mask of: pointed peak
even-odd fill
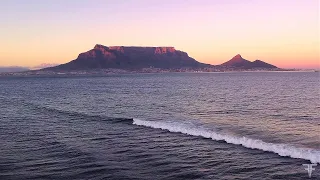
[[[239,54],[238,53],[235,57],[234,55],[234,58],[241,58],[243,57]]]

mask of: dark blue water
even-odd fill
[[[319,73],[309,72],[245,72],[241,73],[178,73],[113,75],[102,77],[0,77],[0,179],[153,179],[308,179],[308,173],[301,164],[319,163],[312,173],[312,179],[320,179],[320,78]]]

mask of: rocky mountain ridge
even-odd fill
[[[206,67],[211,65],[201,63],[190,57],[185,52],[177,50],[173,47],[146,47],[124,46],[111,46],[109,47],[98,44],[94,46],[94,48],[84,53],[80,53],[76,59],[69,62],[65,64],[59,65],[54,67],[46,68],[46,70],[75,70],[98,69],[112,68],[123,69],[132,69],[151,68],[149,67],[158,68],[191,68]]]

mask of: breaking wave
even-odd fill
[[[309,160],[313,163],[320,163],[320,151],[318,150],[304,148],[300,148],[294,147],[290,145],[284,144],[280,144],[268,143],[261,140],[244,137],[238,137],[222,134],[217,133],[211,130],[206,129],[194,126],[187,124],[168,122],[154,121],[149,121],[137,119],[133,119],[133,124],[137,125],[142,126],[160,129],[167,130],[171,132],[177,132],[194,136],[200,136],[205,138],[209,138],[213,140],[221,140],[231,144],[241,145],[247,148],[256,149],[275,153],[281,156],[286,156],[288,157]]]

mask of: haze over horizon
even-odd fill
[[[215,65],[225,62],[237,54],[241,54],[243,58],[253,61],[259,59],[282,68],[320,68],[319,48],[319,0],[304,1],[298,0],[272,0],[268,1],[246,0],[241,1],[233,0],[191,0],[187,1],[179,0],[170,1],[126,0],[111,1],[107,0],[98,0],[93,3],[88,0],[71,1],[53,0],[44,1],[34,0],[26,2],[21,0],[5,0],[0,2],[2,28],[0,35],[0,66],[34,66],[45,63],[62,64],[75,59],[79,53],[92,49],[95,44],[102,44],[108,46],[172,46],[187,53],[198,61]]]

